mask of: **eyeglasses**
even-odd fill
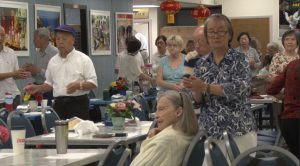
[[[208,31],[207,34],[208,37],[214,37],[216,35],[222,37],[229,31],[225,31],[221,30],[223,31],[219,30],[221,31]]]
[[[178,47],[178,45],[176,44],[167,44],[167,47]]]

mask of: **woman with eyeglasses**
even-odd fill
[[[169,55],[162,58],[160,64],[159,68],[158,66],[156,81],[157,85],[162,91],[167,90],[179,90],[183,89],[183,87],[181,83],[183,74],[184,74],[184,62],[185,56],[181,52],[183,44],[183,39],[178,35],[172,35],[168,37],[167,42],[167,47],[169,54]]]
[[[260,57],[258,53],[255,49],[250,46],[251,38],[249,33],[247,32],[241,32],[238,36],[237,41],[238,41],[240,46],[236,48],[237,50],[238,51],[245,54],[247,56],[249,63],[251,71],[251,75],[252,77],[256,76],[257,73],[258,75],[258,71],[261,67],[261,64]]]
[[[201,108],[200,117],[199,116],[200,127],[203,127],[207,131],[208,135],[217,140],[224,153],[225,151],[225,144],[223,140],[223,132],[226,131],[233,136],[241,152],[257,145],[257,139],[255,121],[253,114],[250,108],[249,98],[250,94],[250,83],[251,77],[249,64],[244,55],[229,46],[233,36],[233,29],[230,21],[225,15],[219,14],[213,14],[205,21],[204,34],[211,49],[211,52],[207,58],[203,58],[198,61],[194,70],[195,75],[188,78],[183,78],[183,83],[186,88],[191,91],[195,102],[200,104]]]
[[[181,165],[186,149],[190,143],[192,139],[197,133],[199,128],[198,127],[196,116],[194,112],[190,97],[183,92],[171,91],[167,91],[158,96],[156,116],[157,127],[149,131],[147,139],[143,141],[140,149],[140,153],[135,157],[130,166],[160,165],[173,166],[177,166]]]

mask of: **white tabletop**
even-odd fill
[[[25,149],[25,153],[24,154],[14,155],[12,151],[12,149],[0,149],[0,165],[11,166],[66,166],[64,165],[73,166],[79,166],[89,164],[101,160],[106,149],[68,149],[68,153],[66,154],[58,154],[56,153],[56,149]]]
[[[251,104],[251,111],[254,111],[262,109],[268,107],[264,104]]]
[[[104,145],[108,146],[109,145],[114,141],[119,140],[117,139],[125,140],[128,144],[144,140],[147,136],[148,131],[152,123],[152,121],[141,121],[138,126],[126,126],[124,130],[122,131],[113,130],[112,127],[109,127],[99,126],[101,134],[102,133],[116,133],[123,132],[127,133],[127,137],[121,137],[99,138],[93,138],[94,133],[84,135],[80,135],[73,132],[69,132],[68,146],[69,145],[80,145],[87,146],[91,145],[98,146]],[[53,133],[49,133],[51,134],[42,135],[29,138],[26,138],[25,141],[26,145],[55,145],[55,134]]]
[[[273,96],[267,95],[261,95],[260,96],[264,98],[262,99],[250,99],[250,103],[253,104],[269,104],[274,102],[275,98]]]

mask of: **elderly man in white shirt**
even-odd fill
[[[5,30],[1,25],[0,28],[0,108],[4,107],[5,103],[5,93],[10,93],[13,97],[14,99],[13,104],[13,108],[17,108],[16,107],[20,102],[20,92],[15,82],[15,79],[25,79],[29,77],[30,73],[25,71],[24,69],[19,69],[18,61],[16,55],[15,55],[13,50],[5,46],[4,47],[5,34]]]
[[[53,89],[53,95],[55,99],[54,108],[62,120],[63,119],[71,118],[75,116],[84,119],[89,119],[89,103],[88,94],[90,90],[95,88],[98,86],[97,82],[97,78],[94,66],[91,60],[88,56],[83,53],[78,51],[73,47],[75,40],[76,31],[71,26],[65,25],[61,25],[55,29],[56,35],[56,40],[57,46],[59,53],[52,58],[49,62],[46,72],[46,81],[41,85],[27,85],[24,89],[25,91],[30,93],[41,92],[45,92],[49,91]]]

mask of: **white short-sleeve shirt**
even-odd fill
[[[9,47],[4,46],[2,51],[0,51],[0,73],[3,73],[12,72],[19,69],[19,67],[17,57],[12,49],[8,48]],[[20,92],[15,82],[14,78],[11,77],[0,81],[0,103],[3,103],[5,98],[5,93],[7,92],[11,93],[15,98],[15,96],[20,94]]]
[[[119,77],[124,77],[129,82],[127,83],[132,83],[132,81],[137,81],[140,74],[143,72],[141,67],[140,56],[139,58],[140,54],[139,52],[137,55],[133,56],[126,54],[122,56],[120,56],[120,62]]]
[[[58,53],[49,61],[48,66],[46,72],[46,79],[45,83],[53,87],[53,97],[66,96],[78,96],[90,93],[88,91],[82,90],[78,90],[74,93],[68,95],[66,91],[67,89],[67,85],[75,81],[83,82],[85,81],[90,82],[97,86],[97,78],[94,66],[92,60],[88,56],[81,52],[74,49],[65,57],[67,58],[62,58]]]

